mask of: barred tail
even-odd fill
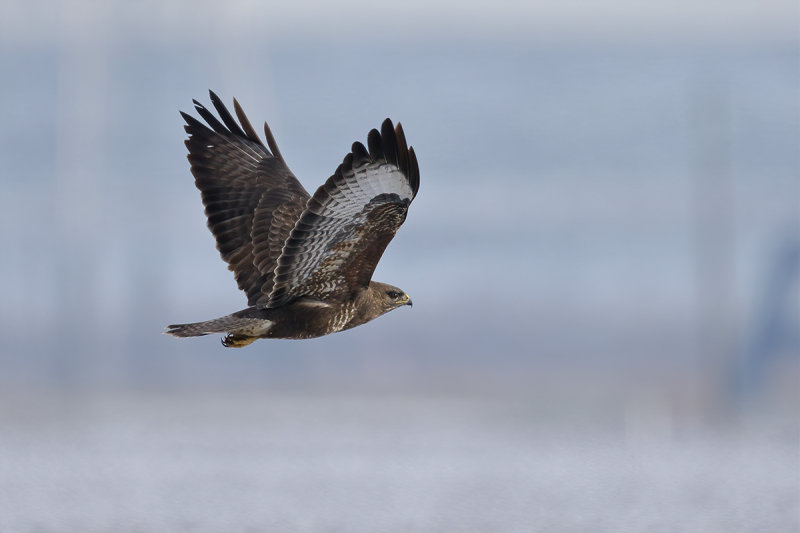
[[[239,330],[245,328],[252,328],[254,323],[265,322],[262,320],[229,315],[223,317],[202,322],[183,324],[167,325],[165,333],[178,337],[187,337],[202,336],[215,333],[225,333]]]

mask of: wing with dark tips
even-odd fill
[[[385,119],[380,132],[373,130],[368,134],[368,148],[357,142],[331,177],[317,190],[293,228],[278,261],[272,292],[267,303],[268,307],[277,307],[295,299],[306,297],[328,302],[346,298],[356,289],[367,286],[385,249],[405,219],[408,208],[419,188],[419,170],[413,148],[408,148],[401,125],[394,128],[390,119]]]
[[[238,285],[247,295],[249,306],[265,300],[264,288],[271,293],[276,263],[282,248],[294,224],[299,218],[310,196],[286,165],[266,124],[265,131],[269,148],[264,145],[235,99],[234,108],[238,123],[214,92],[210,92],[211,100],[219,119],[208,109],[198,102],[194,101],[196,111],[208,125],[185,113],[181,113],[186,123],[188,157],[197,187],[201,192],[209,227],[216,240],[218,250],[233,272]]]

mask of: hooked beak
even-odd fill
[[[404,294],[401,300],[401,305],[408,305],[409,307],[413,307],[413,303],[409,296],[406,294]]]

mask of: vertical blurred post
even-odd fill
[[[723,390],[724,381],[735,363],[732,359],[735,320],[733,232],[734,214],[734,195],[730,166],[729,133],[729,105],[727,87],[720,79],[701,76],[695,83],[691,97],[693,153],[692,157],[693,179],[693,231],[695,283],[695,311],[697,364],[696,371],[708,375],[715,385],[710,393],[711,409],[727,407],[719,404],[725,397]]]
[[[52,347],[54,379],[57,385],[68,387],[86,378],[88,366],[104,347],[93,342],[92,335],[97,330],[96,297],[95,269],[104,245],[102,237],[104,223],[100,202],[103,183],[101,179],[104,170],[103,143],[105,122],[108,51],[109,9],[105,3],[79,3],[59,3],[60,32],[57,45],[59,49],[57,82],[56,159],[55,195],[56,199],[53,256],[58,272],[57,288],[51,304],[58,330],[53,337],[57,345]]]

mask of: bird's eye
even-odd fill
[[[391,298],[395,300],[401,297],[402,295],[403,294],[397,291],[392,290],[387,292],[387,295]]]

